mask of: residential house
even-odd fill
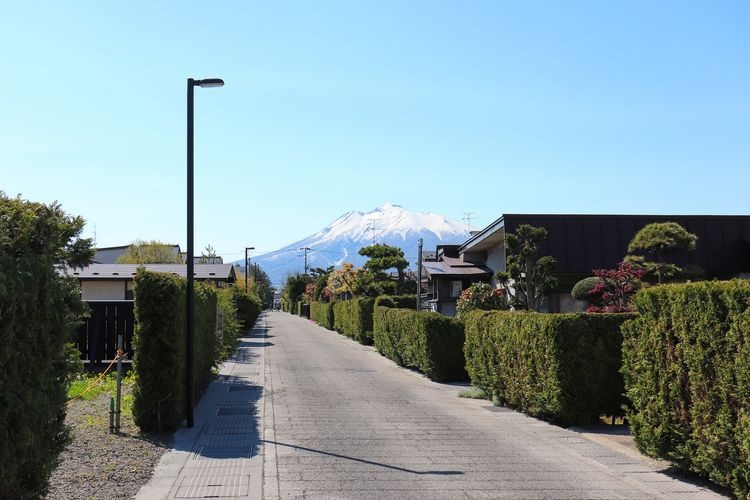
[[[491,269],[491,283],[495,285],[494,273],[506,269],[505,234],[514,232],[522,224],[545,227],[549,237],[540,245],[539,256],[550,255],[558,261],[554,274],[559,279],[558,287],[548,296],[547,309],[553,312],[581,311],[586,305],[571,298],[570,292],[574,284],[584,277],[591,276],[594,269],[614,269],[626,254],[628,245],[637,232],[649,223],[674,221],[698,236],[697,249],[675,256],[674,263],[680,266],[700,267],[708,278],[728,279],[750,272],[750,216],[626,215],[552,215],[504,214],[490,225],[473,235],[458,248],[459,261]]]
[[[65,269],[64,274],[77,278],[81,286],[81,299],[86,300],[133,300],[134,278],[138,268],[142,267],[149,271],[169,273],[183,277],[187,276],[185,264],[93,264],[84,268],[72,269]],[[216,287],[221,288],[236,281],[236,274],[233,266],[229,264],[195,264],[194,269],[194,280],[206,282]]]
[[[437,245],[434,255],[423,255],[422,269],[423,277],[427,278],[428,301],[431,310],[450,316],[454,316],[456,312],[456,302],[462,290],[477,282],[490,282],[492,271],[486,266],[463,261],[459,255],[459,245]]]

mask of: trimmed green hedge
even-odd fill
[[[374,343],[379,352],[401,366],[416,368],[432,379],[440,381],[466,379],[465,362],[463,350],[464,338],[464,327],[460,321],[432,312],[417,312],[416,310],[396,309],[381,306],[376,309],[374,316]]]
[[[412,295],[403,295],[395,296],[381,295],[375,299],[374,308],[376,309],[381,306],[385,307],[405,309],[412,309],[416,310],[416,294]]]
[[[136,322],[133,342],[135,379],[133,413],[136,424],[144,431],[169,431],[177,429],[185,416],[186,405],[185,384],[186,346],[185,310],[186,306],[186,280],[170,274],[148,272],[141,268],[135,276],[135,314]],[[209,378],[217,357],[216,312],[216,292],[205,284],[195,283],[194,374],[196,395]]]
[[[57,204],[47,205],[6,197],[0,190],[0,498],[17,499],[43,498],[47,488],[48,480],[67,441],[68,432],[64,424],[67,392],[70,348],[64,345],[73,338],[77,321],[83,314],[84,310],[77,281],[59,276],[54,269],[75,257],[79,266],[87,264],[93,254],[90,241],[78,238],[84,224],[83,219],[67,216]]]
[[[334,329],[334,303],[314,302],[310,302],[310,314],[312,319],[322,326],[330,330]]]
[[[248,294],[241,290],[235,287],[233,290],[234,299],[237,305],[237,317],[242,323],[244,329],[246,330],[252,328],[262,311],[262,304],[259,298],[253,295]]]
[[[376,299],[370,298],[359,298],[345,301],[336,302],[334,305],[334,327],[336,331],[348,337],[352,338],[365,345],[371,345],[373,341],[373,306]]]
[[[622,415],[625,401],[622,375],[620,374],[622,337],[620,329],[622,323],[634,316],[627,314],[543,314],[531,312],[474,311],[467,316],[465,352],[467,362],[466,367],[474,385],[482,389],[497,402],[522,411],[530,415],[562,423],[581,424],[596,422],[602,414]]]
[[[661,286],[642,290],[636,295],[635,303],[640,316],[623,326],[623,371],[627,393],[634,407],[628,416],[637,446],[647,454],[672,460],[681,466],[708,477],[714,482],[731,487],[739,499],[750,495],[750,283],[742,279],[728,282],[706,282]]]

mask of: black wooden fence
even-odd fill
[[[134,301],[130,300],[104,301],[87,301],[92,314],[78,330],[77,346],[82,354],[82,359],[91,367],[107,363],[115,358],[117,349],[117,338],[120,333],[124,336],[124,349],[127,354],[127,359],[132,359],[132,344],[134,325]]]

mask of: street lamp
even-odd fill
[[[245,247],[245,292],[248,293],[248,277],[249,273],[248,256],[248,251],[253,249],[254,251],[255,247]]]
[[[187,286],[186,321],[187,325],[186,366],[187,375],[186,380],[187,404],[187,427],[193,427],[194,389],[194,265],[194,212],[193,208],[194,178],[193,174],[194,158],[193,132],[194,128],[193,111],[194,87],[220,87],[224,85],[223,80],[214,78],[199,80],[188,78],[187,83],[187,253],[186,257],[187,271]]]

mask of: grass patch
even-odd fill
[[[95,383],[100,376],[97,374],[83,375],[72,381],[68,391],[68,400],[76,399],[89,400],[93,399],[105,394],[115,398],[116,390],[116,373],[110,373],[105,376],[97,383]],[[122,406],[128,405],[127,400],[130,399],[130,406],[132,406],[132,397],[130,393],[134,383],[134,373],[132,370],[122,378],[123,397]]]
[[[480,388],[476,387],[472,387],[469,389],[463,390],[459,392],[458,396],[462,398],[479,399],[486,399],[487,397],[485,391]]]

